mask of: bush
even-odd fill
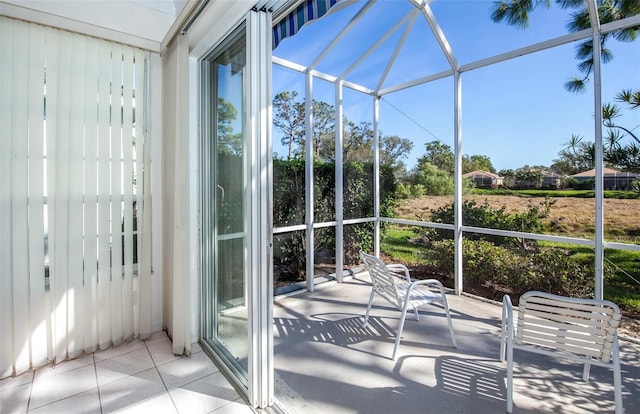
[[[420,184],[410,185],[410,193],[412,197],[417,198],[421,197],[425,195],[425,187]]]
[[[493,299],[499,299],[506,292],[518,295],[530,290],[538,290],[566,296],[583,297],[593,293],[593,271],[589,266],[568,255],[568,251],[564,249],[551,248],[536,252],[513,250],[482,240],[465,240],[463,242],[463,272],[465,276],[465,285],[471,288],[491,288],[494,292]],[[429,251],[431,259],[441,273],[453,276],[454,245],[452,240],[442,240],[434,243]]]
[[[525,212],[517,213],[508,213],[505,206],[498,208],[491,207],[486,199],[480,206],[475,200],[463,201],[463,224],[469,226],[522,232],[539,233],[544,229],[543,219],[547,217],[553,203],[546,198],[543,202],[536,206],[531,204]],[[486,240],[498,245],[515,245],[525,249],[536,245],[535,241],[516,238],[475,233],[466,233],[465,238],[472,240]],[[450,204],[432,212],[431,221],[438,223],[454,223],[454,204]],[[436,240],[451,238],[451,230],[431,229],[431,239]]]
[[[402,199],[408,199],[410,195],[411,184],[406,184],[399,183],[397,187],[396,196],[397,198]]]
[[[273,174],[274,178],[273,191],[274,200],[273,219],[275,228],[305,223],[305,161],[297,158],[287,160],[275,158],[273,164]],[[348,162],[343,165],[344,173],[344,196],[343,210],[345,219],[373,216],[373,163]],[[315,161],[314,166],[314,222],[329,222],[335,220],[335,162]],[[295,232],[289,237],[280,237],[274,251],[274,267],[294,278],[298,278],[305,271],[306,261],[306,237],[304,231]],[[371,250],[373,246],[373,223],[357,225],[345,226],[344,239],[345,264],[359,263],[358,249]],[[397,184],[392,168],[388,165],[380,165],[380,215],[393,217],[396,205]],[[333,251],[335,244],[335,231],[316,231],[314,241],[316,253],[322,250]]]

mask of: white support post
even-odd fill
[[[271,233],[272,229],[271,170],[272,137],[271,132],[271,33],[271,13],[264,11],[252,11],[248,13],[247,24],[249,83],[249,111],[251,115],[249,148],[247,154],[250,159],[251,174],[249,180],[252,191],[250,229],[250,240],[251,250],[249,264],[251,266],[249,315],[250,337],[249,364],[249,400],[253,407],[266,408],[273,404],[274,390],[273,345],[273,328],[272,305],[273,301],[272,246]]]
[[[463,203],[462,196],[462,81],[460,72],[456,71],[454,78],[454,135],[455,143],[454,154],[455,158],[454,177],[454,253],[454,263],[455,293],[460,295],[463,291],[463,256],[462,241],[463,237],[462,230],[463,217],[462,204]]]
[[[313,169],[314,165],[313,146],[313,76],[310,71],[306,73],[305,84],[305,201],[306,231],[306,283],[308,291],[314,291],[314,185],[314,174]]]
[[[375,227],[374,230],[374,253],[376,257],[380,257],[380,177],[379,179],[380,173],[380,143],[379,120],[379,109],[380,97],[375,95],[373,102],[373,117],[374,137],[373,160],[373,186]]]
[[[593,54],[594,109],[595,163],[595,253],[594,263],[595,293],[595,299],[599,300],[603,300],[604,270],[604,210],[603,206],[604,202],[603,181],[603,152],[604,154],[602,135],[602,99],[601,76],[601,49],[598,47],[593,47]],[[592,38],[593,45],[600,45],[602,32],[598,12],[598,6],[596,0],[588,0],[587,5],[593,33]]]
[[[603,183],[603,153],[602,126],[601,59],[601,52],[599,47],[593,47],[594,75],[593,74],[594,83],[594,104],[595,122],[594,127],[595,131],[595,158],[596,162],[595,169],[595,199],[596,201],[595,212],[595,299],[602,300],[603,296],[604,262],[604,210],[603,206],[604,202]],[[594,32],[593,39],[593,45],[600,45],[601,35],[599,32]]]
[[[335,255],[336,281],[343,282],[344,255],[343,230],[344,230],[343,219],[343,150],[343,130],[342,126],[343,110],[343,86],[341,81],[335,82],[335,180],[335,216],[336,220],[335,237]]]

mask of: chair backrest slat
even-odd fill
[[[518,320],[515,341],[517,345],[533,345],[560,350],[581,356],[590,357],[606,363],[610,362],[612,345],[621,316],[619,308],[614,303],[607,301],[568,298],[541,292],[527,292],[520,297]]]
[[[368,270],[372,281],[373,287],[378,294],[397,307],[401,308],[403,302],[397,287],[396,280],[397,278],[393,276],[384,263],[377,257],[361,252],[359,253]]]

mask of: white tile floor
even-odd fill
[[[193,345],[191,357],[178,357],[172,353],[170,341],[164,332],[157,332],[145,341],[137,340],[65,362],[55,366],[47,366],[28,372],[17,377],[0,380],[0,414],[19,413],[73,414],[108,413],[180,413],[248,414],[253,412],[198,345]]]

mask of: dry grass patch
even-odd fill
[[[551,234],[592,238],[595,226],[595,199],[583,198],[559,197],[553,199],[549,217],[543,221]],[[607,239],[635,243],[640,243],[640,199],[604,199],[604,206],[605,232]],[[418,219],[429,220],[432,210],[436,210],[453,202],[453,196],[426,196],[421,198],[401,200],[396,211],[399,217],[413,220]],[[521,212],[532,206],[540,205],[544,200],[539,197],[533,197],[506,195],[465,195],[464,201],[475,201],[480,205],[486,202],[493,208],[500,208],[504,206],[508,212]]]

